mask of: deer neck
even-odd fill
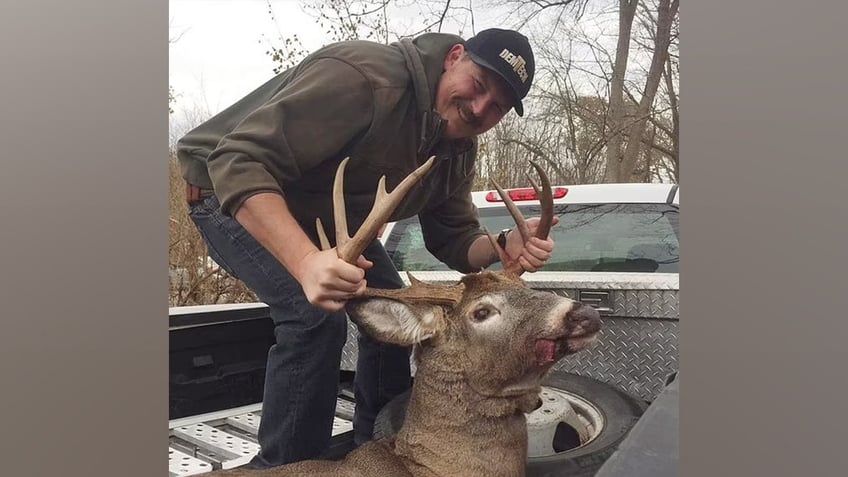
[[[479,476],[508,477],[524,476],[527,448],[526,419],[522,410],[524,397],[496,397],[484,396],[474,391],[460,373],[424,367],[418,369],[404,424],[396,439],[397,452],[413,462],[410,471],[416,476]]]

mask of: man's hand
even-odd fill
[[[290,212],[283,196],[277,193],[258,193],[247,199],[235,214],[236,220],[267,249],[273,254],[301,285],[309,302],[318,307],[331,312],[337,311],[343,308],[347,300],[363,292],[366,286],[365,271],[374,265],[361,255],[354,266],[339,259],[335,248],[321,252],[308,238]]]
[[[341,310],[345,305],[346,301],[363,293],[366,287],[365,270],[370,269],[374,264],[360,255],[355,265],[347,263],[340,259],[335,248],[324,251],[315,251],[303,257],[299,263],[297,269],[296,277],[300,283],[309,302],[315,306],[330,312]]]
[[[506,252],[511,257],[518,257],[518,262],[526,272],[535,272],[542,268],[546,261],[550,259],[554,246],[554,241],[549,237],[543,240],[534,236],[539,224],[539,218],[533,218],[526,220],[531,237],[525,244],[519,231],[513,228],[507,235]],[[554,216],[552,226],[555,226],[559,221],[559,217]]]

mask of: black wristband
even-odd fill
[[[499,246],[505,251],[506,250],[507,236],[507,234],[512,230],[507,228],[508,229],[503,229],[499,234],[496,241]]]

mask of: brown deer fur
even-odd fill
[[[376,339],[417,346],[417,372],[405,421],[396,437],[368,443],[354,450],[342,461],[306,461],[264,470],[231,470],[218,474],[233,477],[331,477],[519,477],[524,475],[527,447],[526,414],[539,404],[540,383],[544,375],[558,359],[582,349],[593,342],[600,325],[598,313],[592,308],[554,294],[530,289],[516,276],[507,273],[486,271],[465,276],[454,288],[462,289],[461,297],[456,305],[428,304],[423,299],[407,300],[401,298],[369,297],[351,302],[348,307],[349,316]]]

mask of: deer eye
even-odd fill
[[[487,307],[477,308],[473,313],[473,321],[480,322],[485,320],[492,315],[492,310]]]

